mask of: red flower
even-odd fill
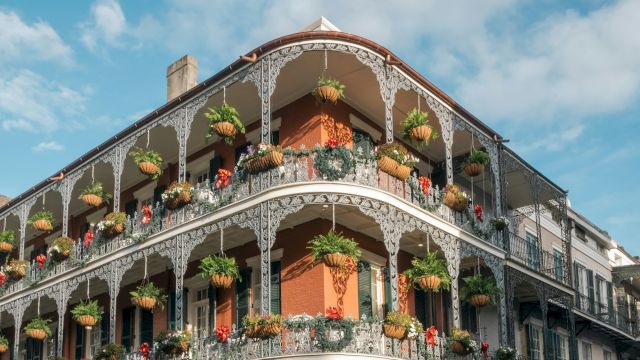
[[[215,330],[216,337],[217,337],[219,342],[223,343],[227,341],[229,337],[230,333],[230,328],[224,325],[220,325],[222,326],[218,326]]]
[[[489,347],[489,343],[485,341],[481,343],[481,352],[486,355],[488,352]]]
[[[230,170],[224,169],[218,169],[216,179],[215,186],[218,190],[219,189],[228,185],[229,185],[231,174]]]
[[[422,333],[425,335],[425,342],[429,345],[435,348],[436,344],[437,330],[435,326],[431,326],[426,330]]]
[[[148,205],[144,205],[142,209],[143,216],[142,220],[142,224],[146,225],[147,223],[148,225],[151,220],[152,214],[152,212],[149,206]]]
[[[0,286],[3,286],[5,283],[7,275],[4,273],[0,272]]]
[[[483,218],[482,217],[483,211],[482,207],[478,204],[477,203],[474,207],[474,211],[478,220],[481,222],[483,222]]]
[[[143,359],[148,359],[149,357],[150,351],[150,347],[148,343],[147,342],[143,342],[140,346],[139,349],[139,353],[145,358]]]
[[[93,240],[94,236],[94,234],[90,231],[92,230],[87,230],[87,231],[84,236],[83,247],[85,248],[89,247]]]
[[[38,264],[39,269],[42,269],[47,259],[46,255],[42,254],[37,256],[36,257],[36,261]]]
[[[326,317],[330,319],[331,320],[341,320],[344,318],[343,317],[340,311],[335,307],[328,307],[325,312],[326,313]]]
[[[338,140],[335,138],[331,137],[327,140],[326,145],[326,146],[332,149],[334,149],[336,148],[338,144]]]
[[[429,178],[424,176],[420,176],[418,179],[419,182],[423,192],[427,196],[429,192],[430,180]]]

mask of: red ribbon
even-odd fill
[[[332,149],[334,149],[336,148],[338,144],[338,140],[336,138],[332,137],[331,137],[327,140],[326,145],[326,146]]]
[[[139,353],[145,358],[143,359],[148,359],[149,357],[150,351],[150,347],[148,343],[147,342],[143,342],[140,346],[139,349]]]
[[[331,320],[341,320],[343,317],[340,311],[335,307],[328,307],[325,312],[326,313],[326,317],[330,319]]]
[[[3,286],[5,283],[7,275],[3,273],[0,273],[0,286]]]
[[[42,254],[37,256],[36,257],[36,261],[38,264],[39,269],[42,269],[47,259],[46,255]]]
[[[92,230],[87,230],[87,231],[84,236],[83,247],[85,248],[89,247],[93,240],[94,236],[94,234],[90,231]]]
[[[483,211],[482,207],[478,204],[477,203],[474,207],[474,211],[478,220],[481,222],[483,222],[482,216],[483,212]]]
[[[425,342],[429,345],[435,348],[436,344],[437,330],[435,326],[432,326],[423,332],[425,336]]]
[[[215,186],[218,190],[219,188],[228,186],[230,181],[231,173],[229,170],[225,169],[218,169],[216,179]]]
[[[423,192],[427,196],[429,192],[430,180],[429,178],[424,176],[420,176],[418,179],[419,182]]]
[[[152,212],[149,206],[148,205],[144,205],[142,209],[143,214],[142,223],[142,224],[146,225],[147,224],[151,221],[152,213]]]
[[[215,332],[216,336],[219,342],[222,343],[226,342],[228,340],[230,333],[230,328],[224,325],[223,325],[216,327]]]

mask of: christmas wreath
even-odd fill
[[[341,318],[337,319],[333,319],[328,317],[317,318],[316,327],[316,336],[319,346],[323,352],[340,352],[353,340],[353,331],[354,321],[350,320],[346,320]],[[329,340],[328,330],[338,330],[343,336],[338,340]]]
[[[353,170],[353,156],[350,150],[344,146],[338,145],[337,140],[330,138],[327,142],[325,146],[315,152],[314,162],[314,166],[322,177],[323,179],[333,181],[342,179]]]

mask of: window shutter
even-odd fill
[[[252,144],[251,143],[247,143],[240,146],[235,149],[235,162],[237,163],[242,153],[248,152],[247,151],[248,147]]]
[[[588,293],[589,307],[589,311],[590,313],[594,313],[595,303],[594,285],[593,272],[592,270],[586,270],[587,277]]]
[[[428,293],[421,291],[416,287],[414,287],[415,312],[415,313],[417,318],[421,323],[425,329],[433,324],[427,324],[427,302],[426,298]]]
[[[216,325],[216,309],[217,305],[216,303],[217,289],[211,285],[209,285],[208,290],[209,319],[208,320],[210,332],[211,332],[211,329],[215,329]]]
[[[101,330],[101,345],[106,345],[109,341],[109,331],[110,315],[108,311],[105,311],[101,320],[100,324]]]
[[[249,292],[251,277],[250,269],[245,269],[240,271],[241,282],[236,282],[236,323],[240,325],[244,316],[249,314],[250,299],[249,298]]]
[[[615,319],[615,314],[613,296],[612,284],[611,282],[607,282],[607,301],[608,311],[609,321],[614,321]]]
[[[384,287],[385,309],[385,313],[392,311],[392,297],[391,292],[390,273],[388,268],[384,268]]]
[[[133,199],[125,204],[125,212],[128,216],[133,217],[137,209],[138,200],[137,199]]]
[[[280,314],[281,310],[281,288],[280,279],[281,261],[276,261],[271,263],[271,280],[270,284],[271,309],[271,313],[276,314]]]
[[[75,354],[75,358],[76,360],[80,360],[84,357],[83,350],[83,344],[84,328],[78,324],[76,324],[76,335]]]
[[[352,131],[352,137],[353,149],[358,152],[360,148],[363,154],[368,154],[372,152],[374,147],[374,143],[373,140],[369,134],[359,129],[354,128]]]
[[[162,195],[165,190],[166,190],[166,186],[162,185],[160,185],[154,189],[153,198],[153,206],[156,206],[159,202],[161,205],[162,201]]]
[[[362,261],[358,263],[358,279],[357,277],[358,285],[358,303],[359,315],[362,320],[364,314],[367,318],[372,318],[373,308],[372,299],[371,295],[372,291],[371,286],[371,266],[366,262]]]
[[[477,332],[477,321],[476,308],[467,302],[463,302],[460,306],[461,319],[462,323],[462,328],[466,329],[473,333]]]
[[[136,307],[130,307],[122,310],[122,325],[121,344],[125,349],[125,351],[131,351],[132,341],[132,331],[133,315]]]
[[[280,134],[279,130],[276,130],[271,132],[271,144],[275,145],[279,145],[280,143]]]
[[[212,185],[215,181],[215,177],[217,174],[218,169],[222,168],[223,162],[223,160],[221,156],[217,155],[210,160],[209,169],[209,181]]]
[[[532,325],[529,323],[526,328],[527,348],[527,354],[529,359],[533,359],[534,358],[533,351],[533,332]]]
[[[184,288],[182,298],[183,302],[181,318],[183,323],[186,321],[188,312],[189,302],[189,290],[188,288]]]
[[[153,342],[153,313],[148,310],[141,309],[140,339],[140,343],[146,342],[151,345]]]
[[[573,275],[574,275],[575,290],[577,295],[580,295],[580,280],[579,265],[575,262],[574,261],[573,268],[574,266],[574,271]],[[581,309],[581,300],[579,296],[577,296],[577,308],[583,310],[585,309]]]
[[[168,325],[168,329],[174,329],[176,328],[175,321],[176,298],[175,294],[175,290],[171,289],[168,293],[168,304],[167,309],[168,317],[167,315]]]

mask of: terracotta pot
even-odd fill
[[[47,337],[46,332],[42,329],[30,329],[26,331],[26,334],[27,336],[37,340],[43,340]]]
[[[421,289],[426,290],[433,290],[438,289],[441,283],[441,281],[440,277],[433,275],[429,276],[424,276],[417,278],[417,282]]]
[[[149,297],[143,296],[141,297],[133,298],[132,301],[135,305],[141,308],[148,310],[150,310],[154,308],[156,304],[156,299]]]
[[[8,346],[4,344],[0,344],[0,353],[4,353],[8,350]]]
[[[387,156],[382,156],[378,161],[378,166],[380,170],[403,181],[404,181],[409,177],[411,172],[411,168],[407,167],[408,166],[401,165],[396,161]]]
[[[283,162],[283,154],[279,151],[273,150],[263,156],[255,158],[246,162],[245,166],[249,172],[249,173],[254,174],[273,168],[277,167],[282,166]]]
[[[487,305],[491,303],[491,299],[488,295],[480,294],[476,294],[478,295],[474,295],[469,298],[469,303],[476,307],[482,307]]]
[[[89,327],[93,326],[97,323],[97,319],[94,317],[90,315],[83,315],[79,317],[77,321],[81,326],[85,327],[89,326]]]
[[[339,91],[335,88],[331,86],[326,85],[324,86],[320,86],[315,89],[315,95],[318,101],[322,103],[336,103],[339,97]]]
[[[249,338],[255,339],[260,337],[260,331],[261,329],[257,326],[253,326],[255,327],[247,328],[244,331],[245,336],[246,336]]]
[[[140,170],[143,174],[150,175],[154,175],[158,173],[160,169],[159,168],[159,167],[154,164],[150,162],[142,162],[138,164],[139,171]]]
[[[455,195],[451,192],[447,192],[445,195],[444,200],[444,204],[453,210],[461,212],[467,209],[468,201],[469,200],[463,199],[457,199]]]
[[[404,181],[410,176],[411,172],[412,169],[404,165],[397,164],[399,165],[396,168],[395,174],[391,174],[393,175],[403,181]]]
[[[216,287],[221,288],[230,288],[233,283],[234,280],[232,276],[220,274],[216,274],[212,276],[211,275],[210,280],[211,284]]]
[[[451,343],[451,351],[454,353],[458,355],[464,356],[469,354],[470,353],[463,345],[463,344],[458,341],[455,341]]]
[[[277,336],[281,331],[281,325],[277,324],[267,324],[269,325],[260,326],[261,330],[259,331],[262,338],[271,338]]]
[[[344,266],[348,258],[348,256],[341,253],[333,253],[331,254],[323,255],[322,260],[327,266],[331,267],[336,268]]]
[[[101,205],[103,201],[101,197],[93,194],[82,195],[82,201],[86,204],[90,206],[97,207]]]
[[[4,242],[0,242],[0,252],[4,252],[8,253],[12,252],[13,246],[12,244]]]
[[[120,224],[115,224],[112,228],[115,233],[119,234],[123,232],[124,232],[124,224],[122,223],[118,223]]]
[[[464,166],[464,172],[469,176],[473,177],[482,174],[484,171],[485,166],[481,164],[477,164],[473,163],[472,164],[468,164]]]
[[[432,134],[432,128],[426,125],[420,125],[422,126],[418,126],[411,129],[410,134],[411,138],[417,141],[428,141],[430,138]]]
[[[385,336],[392,338],[398,339],[399,340],[404,338],[406,334],[406,329],[404,326],[392,324],[384,324],[384,332]]]
[[[42,219],[34,221],[33,223],[33,227],[37,230],[42,231],[51,231],[52,229],[52,225],[50,221]]]
[[[223,137],[235,137],[237,133],[237,129],[235,127],[232,123],[225,121],[224,121],[216,123],[212,125],[212,127],[217,134]]]
[[[186,353],[189,351],[190,346],[190,342],[188,341],[183,341],[179,343],[177,347],[179,352]]]
[[[21,279],[22,278],[26,275],[26,267],[22,266],[15,269],[12,268],[12,269],[11,273],[13,278],[17,280]]]

